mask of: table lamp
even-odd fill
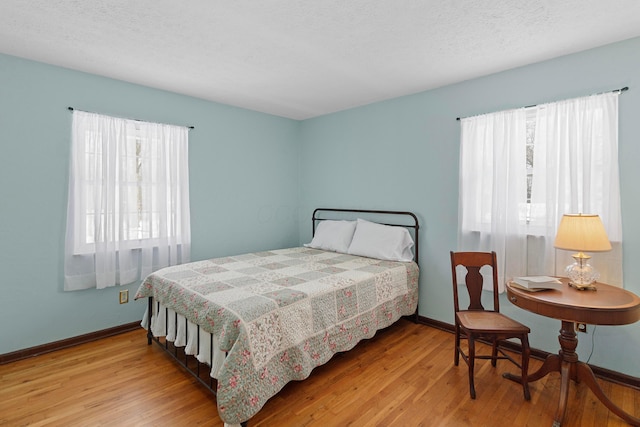
[[[570,280],[570,286],[580,290],[596,290],[594,283],[599,277],[599,273],[587,262],[592,257],[582,252],[599,252],[608,251],[612,249],[603,224],[599,216],[592,214],[565,214],[562,218],[558,229],[554,245],[558,249],[579,251],[572,256],[576,262],[566,267],[565,273]]]

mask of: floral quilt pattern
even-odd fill
[[[371,338],[377,330],[387,327],[403,316],[413,314],[417,307],[419,270],[415,263],[392,262],[300,247],[212,259],[165,268],[148,276],[138,290],[135,298],[150,297],[187,318],[218,338],[219,346],[227,355],[218,373],[217,405],[220,416],[227,424],[245,422],[288,382],[307,378],[314,368],[325,363],[336,353],[351,349],[362,339]]]

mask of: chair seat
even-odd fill
[[[455,314],[459,324],[463,329],[472,330],[477,333],[500,334],[516,334],[529,333],[530,329],[526,326],[498,312],[486,311],[460,311]]]

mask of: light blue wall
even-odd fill
[[[0,60],[0,216],[0,354],[130,322],[141,318],[143,302],[117,305],[117,288],[62,293],[62,259],[68,166],[70,118],[67,106],[114,115],[196,126],[190,135],[190,158],[193,259],[294,245],[310,241],[309,217],[313,208],[320,206],[414,210],[422,224],[421,244],[420,315],[452,324],[452,309],[448,252],[456,248],[459,123],[454,118],[590,94],[626,86],[631,89],[620,97],[620,143],[626,288],[640,295],[640,263],[634,261],[640,257],[640,203],[635,184],[640,180],[640,140],[640,38],[406,97],[399,98],[301,122],[284,119],[1,55]],[[590,363],[640,378],[640,364],[625,355],[636,354],[640,345],[640,323],[627,326],[597,328]],[[559,322],[528,313],[502,299],[503,312],[530,325],[532,347],[556,353]],[[581,335],[578,350],[583,360],[590,354],[592,334]],[[137,286],[128,285],[132,294]]]
[[[144,301],[118,305],[118,288],[63,293],[63,256],[70,140],[71,115],[67,107],[145,120],[196,126],[190,133],[190,183],[192,230],[192,260],[269,248],[295,246],[299,240],[295,214],[298,198],[298,140],[299,122],[231,107],[7,56],[0,55],[0,354],[6,353],[139,320],[144,310]],[[131,297],[138,285],[127,285]]]
[[[449,251],[457,249],[459,125],[455,118],[592,94],[627,86],[631,89],[620,96],[620,158],[624,231],[624,271],[626,288],[640,295],[640,253],[640,201],[637,188],[640,176],[640,38],[627,41],[406,97],[399,98],[304,121],[301,130],[301,219],[308,218],[313,207],[322,206],[411,210],[418,215],[422,225],[421,244],[420,315],[453,324]],[[612,327],[598,326],[594,336],[594,349],[590,363],[636,377],[640,377],[640,365],[634,356],[640,348],[640,322],[633,325]],[[526,312],[510,304],[503,295],[501,306],[503,312],[528,324],[532,328],[531,343],[533,347],[557,353],[560,322]],[[592,336],[580,334],[578,352],[583,360],[589,356]],[[301,243],[310,240],[310,228],[300,220]]]

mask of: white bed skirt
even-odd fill
[[[167,341],[171,342],[177,347],[183,347],[186,354],[195,356],[199,362],[205,363],[211,367],[210,376],[217,379],[217,374],[225,358],[225,352],[218,349],[218,338],[200,328],[195,324],[187,320],[183,315],[177,314],[177,322],[175,310],[167,309],[162,304],[158,305],[154,300],[153,307],[153,313],[151,325],[152,334],[156,337],[165,337]],[[144,314],[141,324],[143,328],[147,329],[148,319],[148,306]],[[199,335],[199,348],[198,347],[198,333]],[[213,354],[211,350],[213,344]]]

